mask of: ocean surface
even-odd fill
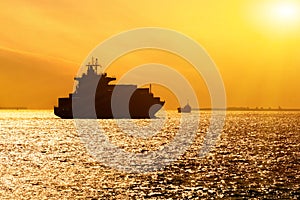
[[[146,198],[151,199],[175,198],[182,199],[244,199],[252,198],[263,199],[300,199],[300,112],[231,111],[227,112],[225,125],[221,135],[214,148],[205,157],[200,157],[199,153],[210,122],[210,113],[201,111],[199,128],[195,131],[195,137],[185,153],[172,163],[159,170],[142,173],[134,173],[122,171],[101,162],[91,155],[82,141],[74,120],[63,120],[55,117],[51,110],[0,110],[0,199],[142,199]],[[172,141],[180,125],[180,114],[170,110],[164,118],[143,120],[122,120],[97,120],[98,125],[103,128],[110,142],[127,152],[134,153],[146,153],[158,150],[164,145]],[[137,137],[146,128],[156,133]],[[197,112],[185,115],[186,120],[194,120]],[[119,128],[121,122],[125,131]]]

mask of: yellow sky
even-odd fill
[[[277,0],[213,0],[209,1],[199,0],[178,1],[144,0],[78,1],[13,0],[0,2],[0,76],[1,80],[0,89],[0,107],[9,106],[23,106],[33,108],[50,108],[55,105],[58,97],[65,96],[72,91],[73,79],[81,63],[93,48],[101,42],[111,36],[120,32],[139,27],[162,27],[176,30],[193,38],[203,46],[215,62],[221,72],[226,88],[228,106],[273,107],[300,107],[299,79],[300,65],[300,1],[290,0],[281,1]],[[118,60],[115,64],[126,66],[140,64],[142,57],[146,63],[151,61],[146,53],[137,52],[135,56],[131,55]],[[174,62],[174,57],[158,54],[155,58],[161,62],[171,65],[180,70],[180,66]],[[201,107],[209,106],[209,96],[202,85],[197,90],[202,98]],[[182,70],[185,75],[190,77],[191,81],[196,80],[192,72]],[[167,94],[161,97],[167,99],[171,96]],[[168,105],[174,108],[178,105]],[[119,72],[114,73],[118,78]],[[164,95],[158,91],[159,95]]]

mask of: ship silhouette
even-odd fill
[[[191,111],[191,107],[187,101],[187,103],[182,109],[181,107],[177,108],[178,112],[181,113],[190,113]]]
[[[160,97],[155,97],[151,91],[151,84],[149,88],[138,88],[137,85],[120,85],[110,84],[110,82],[116,80],[116,78],[107,76],[107,73],[98,73],[97,71],[99,66],[97,58],[96,61],[92,58],[92,63],[87,63],[87,71],[80,77],[75,77],[77,84],[75,91],[65,98],[58,98],[58,107],[54,107],[54,114],[59,117],[64,119],[81,118],[95,118],[100,119],[123,118],[154,118],[156,113],[161,109],[165,102],[160,100]]]

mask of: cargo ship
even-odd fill
[[[100,119],[125,118],[155,118],[155,114],[161,109],[165,102],[160,100],[160,97],[155,97],[151,91],[151,84],[149,88],[139,88],[135,85],[115,84],[110,84],[111,80],[115,82],[116,78],[107,76],[107,73],[98,73],[98,68],[102,66],[98,64],[98,60],[92,59],[92,62],[86,65],[87,71],[80,77],[75,77],[74,80],[78,82],[75,91],[67,97],[58,99],[58,106],[54,106],[54,114],[59,117],[65,119],[82,118],[91,119],[95,118]]]

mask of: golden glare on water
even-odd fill
[[[234,199],[238,197],[248,199],[254,198],[261,199],[299,199],[299,182],[300,112],[267,112],[229,111],[221,137],[213,150],[204,158],[198,156],[211,116],[209,111],[201,111],[201,121],[195,138],[189,149],[180,158],[161,170],[145,173],[128,173],[109,167],[104,163],[97,160],[90,154],[80,137],[73,120],[57,120],[51,111],[26,110],[26,111],[4,110],[0,111],[1,148],[0,165],[0,199],[63,199],[127,199]],[[180,116],[176,111],[169,111],[167,119],[140,119],[135,121],[138,125],[136,129],[132,128],[129,120],[123,119],[122,132],[115,120],[106,119],[98,121],[111,142],[125,151],[134,153],[155,151],[173,140],[178,131]],[[158,120],[165,123],[160,129],[160,123],[156,123],[152,130],[160,130],[154,135],[147,138],[135,137],[125,132],[132,131],[142,132],[147,124]],[[198,113],[194,111],[188,114],[186,120],[190,123]],[[170,155],[175,149],[169,149]]]

